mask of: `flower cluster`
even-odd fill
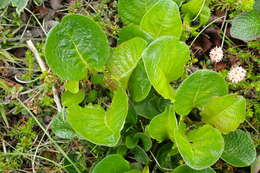
[[[217,46],[210,51],[210,55],[209,55],[211,60],[213,63],[217,63],[221,61],[223,58],[223,51],[221,47],[217,47]]]
[[[245,79],[246,75],[246,70],[243,68],[239,66],[235,66],[237,67],[233,67],[228,74],[228,79],[233,83],[237,83]]]

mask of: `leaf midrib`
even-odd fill
[[[89,66],[87,62],[83,57],[79,50],[78,49],[78,48],[74,41],[72,41],[73,44],[76,51],[79,56],[79,58],[84,65],[88,68]]]

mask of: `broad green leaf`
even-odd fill
[[[128,123],[132,125],[135,125],[137,122],[138,116],[134,108],[132,103],[130,103],[128,109],[128,113],[126,119],[126,123]]]
[[[169,143],[161,143],[159,148],[156,151],[156,159],[160,165],[162,167],[172,169],[179,165],[179,161],[183,159],[181,157],[178,152],[178,151],[175,146],[173,150],[173,146],[172,142],[167,142]]]
[[[182,6],[181,10],[183,13],[184,14],[189,14],[193,17],[196,17],[202,10],[205,6],[206,4],[207,6],[210,1],[211,0],[190,0],[190,1],[186,3],[183,5]]]
[[[143,173],[141,171],[136,169],[133,169],[131,170],[123,173]]]
[[[143,133],[137,133],[133,136],[128,136],[126,137],[126,141],[125,143],[127,147],[127,148],[131,149],[136,147],[139,143],[142,143],[142,147],[145,151],[149,151],[152,146],[152,142],[150,138],[150,137]]]
[[[70,92],[75,94],[78,93],[79,89],[79,81],[70,80],[66,82],[65,85],[66,90],[68,90]]]
[[[144,65],[142,61],[141,60],[134,70],[131,76],[129,81],[129,85],[128,85],[131,96],[135,102],[139,102],[145,99],[148,95],[151,89],[151,84],[146,73]]]
[[[168,35],[173,36],[177,37],[175,38],[180,38],[182,31],[182,23],[180,15],[178,6],[177,5],[174,1],[170,0],[162,0],[157,3],[149,10],[147,12],[143,17],[140,25],[141,29],[148,33],[149,34],[155,39],[159,37]]]
[[[123,27],[120,31],[119,29],[119,34],[118,32],[119,38],[118,43],[120,44],[128,40],[132,39],[136,37],[138,37],[142,38],[148,42],[151,42],[152,40],[151,36],[140,29],[140,27],[136,25],[130,25]]]
[[[169,83],[177,79],[182,75],[184,71],[184,67],[190,56],[189,48],[185,43],[178,40],[174,37],[170,36],[164,36],[152,42],[144,51],[142,56],[147,74],[150,81],[156,91],[166,99],[169,99],[173,101],[175,96],[175,92],[173,88]]]
[[[194,130],[189,131],[186,135],[181,132],[178,130],[175,131],[175,142],[177,146],[179,151],[183,158],[186,164],[190,167],[194,169],[198,169],[199,170],[207,168],[215,163],[220,157],[224,149],[224,140],[220,132],[216,129],[209,125],[205,125],[203,126],[198,128]]]
[[[130,169],[130,165],[129,165],[128,161],[125,160],[121,155],[117,154],[112,154],[107,156],[95,165],[91,173],[123,173],[129,170]]]
[[[150,171],[149,172],[149,167],[147,166],[146,165],[142,172],[143,173],[149,173]]]
[[[134,103],[134,108],[137,114],[148,119],[152,119],[155,116],[164,111],[166,106],[169,104],[169,100],[166,100],[152,92],[150,92],[150,93],[143,101],[136,103]]]
[[[109,47],[107,37],[98,25],[90,19],[84,16],[78,15],[67,15],[62,19],[61,23],[57,25],[49,32],[45,47],[45,56],[48,64],[54,73],[66,80],[80,80],[86,77],[88,69],[93,69],[97,71],[103,71],[109,56]]]
[[[167,139],[172,139],[170,140],[174,141],[174,130],[178,129],[177,128],[177,122],[174,111],[172,106],[168,107],[167,107],[164,112],[158,115],[153,118],[148,126],[148,133],[151,137],[155,139],[159,142],[161,142]]]
[[[157,1],[158,0],[119,0],[118,3],[118,12],[120,17],[125,24],[128,24],[133,23],[137,25],[139,25],[141,20],[144,15]]]
[[[128,110],[128,97],[123,89],[119,89],[115,91],[112,103],[108,110],[106,111],[99,105],[90,105],[83,108],[79,106],[69,107],[68,112],[68,121],[72,127],[79,135],[83,137],[87,140],[98,145],[115,146],[118,142],[120,138],[120,133],[124,125]]]
[[[0,3],[0,9],[6,8],[9,4],[11,0],[1,0]]]
[[[28,1],[29,0],[11,0],[13,6],[16,7],[16,10],[19,15],[24,9],[27,5]]]
[[[172,0],[179,6],[186,0]]]
[[[137,145],[135,148],[130,150],[131,154],[132,154],[135,156],[133,157],[138,163],[143,164],[150,164],[148,163],[152,161],[150,159],[149,157],[145,151],[144,149]]]
[[[221,157],[224,161],[236,167],[244,167],[248,166],[252,164],[256,158],[256,151],[253,140],[251,139],[250,135],[239,129],[226,135],[224,135],[225,147],[224,151]]]
[[[198,28],[203,25],[207,23],[211,16],[210,8],[208,6],[210,0],[192,0],[182,5],[181,12],[185,15],[184,19],[184,23],[192,24],[192,22],[197,21],[194,19],[199,19],[199,24],[195,26],[194,27],[194,28]]]
[[[191,75],[186,79],[185,79],[179,87],[176,92],[176,98],[175,109],[178,114],[184,116],[188,115],[193,108],[200,108],[206,104],[213,96],[222,96],[227,94],[228,92],[228,88],[226,83],[223,77],[221,76],[216,72],[211,71],[207,70],[199,70]]]
[[[77,105],[83,101],[85,97],[85,92],[83,90],[79,90],[79,92],[75,94],[68,91],[65,91],[62,96],[61,99],[63,105],[69,107],[73,105]]]
[[[212,168],[208,168],[200,170],[196,170],[191,168],[186,165],[181,165],[174,169],[172,173],[215,173],[215,172]]]
[[[78,136],[76,134],[74,131],[71,126],[70,126],[66,120],[66,112],[64,111],[61,112],[59,112],[53,119],[51,123],[51,128],[54,134],[59,137],[62,138],[67,139],[71,139]]]
[[[231,30],[230,32],[232,37],[245,41],[249,41],[258,39],[259,37],[260,39],[260,22],[259,17],[260,19],[260,13],[254,10],[251,10],[253,11],[243,13],[235,17],[232,21],[232,25]]]
[[[260,0],[255,0],[254,9],[255,10],[258,12],[260,12]]]
[[[207,24],[211,16],[210,8],[208,6],[204,6],[200,14],[199,19],[200,22],[198,26],[201,26]]]
[[[207,123],[208,123],[217,128],[223,133],[227,133],[236,130],[240,123],[241,123],[245,120],[246,114],[246,101],[242,96],[238,96],[235,94],[229,94],[231,95],[227,95],[220,97],[213,97],[203,108],[201,114],[202,120]]]
[[[121,85],[126,88],[127,86],[128,81],[132,72],[135,68],[141,57],[142,53],[144,49],[147,45],[146,41],[140,38],[134,38],[132,39],[127,41],[121,44],[117,47],[113,49],[112,53],[112,57],[109,59],[108,64],[108,69],[112,79],[114,79],[118,81],[120,81]]]

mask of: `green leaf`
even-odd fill
[[[24,7],[25,9],[28,3],[28,0],[11,0],[13,6],[16,7],[16,10],[19,15],[24,9]]]
[[[220,97],[213,97],[203,108],[201,115],[203,121],[210,124],[215,127],[219,129],[222,133],[227,133],[233,131],[237,129],[240,123],[241,123],[245,120],[246,114],[246,101],[242,96],[238,96],[235,94],[229,94],[231,95],[227,95]]]
[[[66,120],[66,113],[64,110],[63,112],[59,112],[53,119],[51,123],[51,128],[54,134],[59,137],[62,138],[67,139],[71,139],[78,136],[76,134],[74,131],[71,126],[70,126]]]
[[[152,146],[152,142],[150,138],[150,137],[143,133],[137,133],[133,136],[127,136],[126,139],[126,143],[125,141],[127,148],[131,149],[135,148],[138,144],[138,143],[142,143],[142,147],[145,151],[149,151]]]
[[[130,78],[129,83],[129,89],[131,96],[135,102],[139,102],[145,99],[148,95],[151,89],[151,84],[146,73],[144,65],[142,61],[141,60],[134,70]]]
[[[227,94],[228,92],[228,88],[226,83],[223,77],[221,76],[216,72],[211,71],[207,70],[199,70],[191,75],[186,79],[185,79],[179,87],[176,92],[176,98],[175,109],[178,114],[184,116],[188,115],[193,108],[200,108],[206,104],[213,96],[222,96]]]
[[[260,39],[260,22],[259,17],[260,19],[260,13],[254,10],[251,10],[253,11],[243,13],[235,17],[232,21],[232,25],[231,30],[230,32],[232,37],[245,41],[249,41],[258,39],[259,37]]]
[[[203,25],[207,23],[211,16],[210,7],[209,9],[208,5],[210,1],[211,0],[192,0],[182,5],[182,6],[181,10],[185,17],[184,18],[184,23],[189,23],[187,24],[192,25],[192,22],[197,21],[194,19],[199,19],[199,24],[198,24],[195,26],[194,27],[195,29],[198,28]]]
[[[117,154],[112,154],[107,156],[95,165],[93,171],[90,173],[123,173],[129,170],[130,169],[130,165],[129,165],[128,161],[125,160],[121,155]]]
[[[144,15],[157,1],[158,0],[119,0],[118,3],[118,12],[120,17],[125,24],[129,24],[132,23],[138,25],[139,25],[141,20]]]
[[[162,98],[163,97],[158,96],[152,92],[149,93],[152,93],[148,95],[145,100],[142,101],[137,103],[134,103],[134,108],[137,114],[148,119],[152,119],[152,118],[165,110],[165,108],[169,103],[169,101]]]
[[[160,165],[162,167],[172,169],[179,165],[179,161],[183,159],[181,157],[178,153],[178,151],[175,146],[173,150],[173,144],[169,142],[170,143],[161,143],[160,146],[156,152],[156,159]]]
[[[211,16],[210,8],[208,6],[204,6],[199,16],[199,22],[200,20],[198,27],[199,27],[203,25],[207,24]]]
[[[71,125],[74,130],[81,136],[89,141],[98,145],[115,146],[118,142],[120,138],[120,132],[124,125],[128,110],[128,97],[123,89],[119,89],[115,91],[113,99],[110,108],[106,111],[99,105],[90,105],[83,108],[79,106],[70,107],[68,110],[68,116],[67,120]]]
[[[70,153],[66,155],[70,158],[70,159],[77,167],[81,172],[85,172],[83,171],[86,170],[86,163],[82,157],[80,157],[80,154],[72,153]],[[78,173],[78,172],[75,168],[70,161],[67,161],[69,160],[65,158],[64,161],[63,168],[65,168],[66,172],[69,173]]]
[[[53,72],[61,77],[66,80],[80,80],[86,77],[87,73],[87,69],[93,69],[99,71],[103,71],[109,56],[109,47],[107,37],[98,25],[90,19],[86,17],[78,15],[67,15],[62,19],[61,23],[57,25],[49,32],[45,47],[45,54],[47,62]]]
[[[136,169],[133,169],[131,170],[123,173],[143,173],[141,171]]]
[[[119,37],[118,44],[120,44],[131,39],[136,38],[134,37],[138,37],[142,38],[148,42],[151,42],[152,40],[151,36],[140,29],[140,27],[135,25],[130,25],[126,26],[119,30],[119,34],[118,32]]]
[[[169,83],[177,79],[182,75],[184,71],[184,67],[187,61],[189,60],[190,54],[188,46],[184,43],[171,36],[164,36],[152,42],[144,51],[142,56],[147,74],[150,81],[156,91],[166,99],[169,99],[173,101],[175,96],[175,92],[173,88]]]
[[[183,5],[182,6],[181,10],[183,14],[190,14],[190,16],[194,17],[198,15],[201,10],[205,7],[206,4],[207,6],[210,0],[190,0],[190,1],[186,3]]]
[[[260,12],[260,0],[255,0],[254,9],[255,10],[258,12]]]
[[[71,107],[73,105],[77,105],[83,101],[85,97],[85,92],[83,90],[79,90],[79,92],[75,94],[68,91],[65,91],[62,96],[61,99],[62,103],[64,106]]]
[[[172,0],[179,6],[186,0]]]
[[[172,173],[215,173],[215,172],[212,168],[208,168],[201,170],[195,170],[191,168],[186,165],[181,165],[174,169]]]
[[[191,168],[199,170],[204,169],[214,164],[220,157],[224,149],[224,140],[220,132],[216,129],[209,125],[205,125],[203,126],[198,128],[194,130],[189,131],[186,135],[181,132],[180,130],[176,130],[175,133],[175,142],[177,146],[179,151],[183,158],[186,164]]]
[[[108,63],[108,67],[111,78],[116,80],[120,82],[124,88],[126,88],[130,75],[137,65],[137,64],[141,57],[142,53],[144,49],[147,45],[146,41],[140,38],[134,38],[132,39],[127,41],[123,43],[117,47],[113,49],[112,57],[109,59]]]
[[[75,94],[79,92],[79,81],[76,81],[70,80],[66,82],[65,86],[66,90],[68,90],[70,92]]]
[[[144,149],[137,145],[133,150],[132,148],[130,152],[134,154],[134,157],[133,158],[139,163],[143,164],[147,164],[152,161],[150,159],[149,157],[145,151]]]
[[[0,9],[6,8],[9,4],[11,0],[1,0],[0,3]]]
[[[248,134],[241,130],[237,130],[235,131],[230,133],[226,135],[224,135],[225,147],[224,151],[221,157],[224,161],[236,167],[244,167],[248,166],[252,164],[256,158],[256,151],[253,140],[251,138]]]
[[[126,119],[126,123],[128,123],[132,125],[135,125],[137,122],[138,116],[134,108],[132,103],[130,103],[128,109],[128,113]]]
[[[149,173],[150,171],[149,172],[149,167],[147,166],[146,165],[142,172],[143,173]]]
[[[151,120],[149,125],[148,126],[148,133],[151,137],[155,139],[159,142],[161,142],[167,139],[172,139],[170,140],[174,141],[174,131],[177,127],[177,122],[173,108],[173,106],[169,106],[171,107],[167,107],[164,112],[156,116]]]
[[[143,17],[140,25],[141,29],[148,33],[149,34],[155,39],[159,37],[168,35],[173,36],[177,37],[175,38],[180,38],[182,31],[182,23],[179,11],[179,9],[177,5],[174,1],[170,0],[162,0],[160,1],[159,1],[149,10],[147,12]]]

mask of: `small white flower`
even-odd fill
[[[228,74],[228,79],[233,83],[237,83],[245,79],[246,75],[246,70],[244,68],[237,66],[235,67],[233,67]]]
[[[221,47],[216,46],[215,48],[211,49],[210,54],[211,55],[209,55],[211,60],[213,63],[217,63],[221,61],[223,58],[223,51]]]

